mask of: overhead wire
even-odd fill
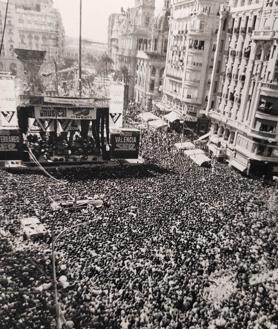
[[[60,184],[67,184],[67,182],[60,180],[51,175],[41,164],[37,159],[33,152],[32,151],[27,140],[27,139],[25,140],[28,151],[30,158],[45,174],[46,175],[57,183]]]

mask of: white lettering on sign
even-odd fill
[[[20,140],[19,136],[0,136],[0,143],[19,143],[20,141]]]
[[[116,143],[136,143],[136,137],[130,136],[132,137],[122,136],[117,136],[115,137]]]
[[[12,151],[16,150],[16,144],[8,143],[3,143],[5,144],[0,144],[0,151]]]
[[[116,145],[116,150],[129,151],[136,151],[136,145],[134,144],[130,144],[120,143]]]

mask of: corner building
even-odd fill
[[[227,161],[230,165],[247,174],[264,175],[270,176],[278,173],[278,43],[278,2],[270,0],[265,1],[259,0],[234,0],[229,2],[229,6],[221,8],[220,19],[212,79],[214,83],[210,89],[207,112],[212,122],[211,133],[208,145],[210,152],[214,157]]]
[[[54,61],[59,62],[63,59],[64,43],[64,29],[60,13],[53,6],[53,0],[10,0],[8,13],[6,30],[4,38],[4,49],[0,61],[0,71],[9,71],[16,75],[20,64],[13,50],[17,48],[23,49],[46,51],[46,56],[44,66],[45,70],[54,70]],[[6,1],[0,0],[0,38],[2,37],[4,21],[5,17]]]
[[[163,98],[161,106],[182,113],[185,118],[185,122],[197,123],[198,117],[205,113],[209,90],[211,83],[210,77],[212,72],[217,36],[219,22],[220,6],[223,1],[219,0],[196,1],[186,0],[173,0],[171,11],[168,48],[166,60],[165,76],[163,90]]]
[[[150,39],[147,44],[139,40],[137,55],[136,77],[135,94],[135,99],[137,103],[140,103],[143,108],[147,110],[152,110],[154,100],[155,101],[160,101],[162,96],[162,91],[164,74],[168,42],[169,24],[168,24],[170,13],[170,6],[169,1],[165,0],[163,9],[159,15],[152,20],[150,31]]]

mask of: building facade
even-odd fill
[[[109,17],[108,30],[108,54],[113,61],[114,65],[114,67],[118,67],[118,56],[120,32],[121,25],[125,19],[126,16],[124,11],[122,10],[123,11],[119,14],[117,13],[111,14]]]
[[[114,69],[119,71],[124,68],[128,75],[129,91],[129,98],[134,99],[134,89],[136,81],[137,61],[137,51],[143,47],[147,48],[151,44],[150,34],[151,24],[153,20],[155,11],[155,0],[135,0],[133,7],[127,9],[125,12],[123,9],[121,14],[113,18],[114,17],[110,15],[108,32],[109,32],[108,43],[108,47],[111,55],[111,49],[115,50],[111,58],[114,60]],[[110,33],[115,32],[114,38]],[[115,24],[112,24],[114,20]]]
[[[15,74],[20,64],[15,55],[14,49],[20,49],[46,51],[46,55],[44,65],[47,66],[53,65],[54,62],[59,62],[63,59],[64,43],[64,30],[60,14],[53,6],[53,0],[11,0],[9,6],[7,21],[6,31],[4,39],[4,48],[0,60],[0,71],[10,71]],[[0,38],[2,35],[5,16],[6,1],[0,0]]]
[[[270,0],[232,0],[227,8],[222,8],[217,41],[216,53],[212,78],[214,85],[210,89],[207,112],[212,121],[211,133],[208,145],[211,154],[216,157],[227,160],[230,165],[248,174],[269,175],[278,172],[278,28],[278,2]]]
[[[162,97],[162,92],[164,73],[168,41],[169,26],[168,22],[170,14],[170,8],[169,1],[165,1],[162,12],[153,20],[151,28],[150,40],[147,44],[139,40],[139,48],[137,52],[136,78],[135,93],[135,101],[141,104],[144,109],[148,110],[152,110],[153,101],[157,101]]]
[[[182,113],[186,122],[193,122],[197,123],[198,118],[205,112],[209,89],[211,84],[210,76],[212,71],[216,44],[220,10],[220,6],[223,1],[217,0],[198,1],[184,0],[174,0],[172,4],[168,48],[166,60],[165,76],[163,90],[163,98],[161,106],[178,112]]]

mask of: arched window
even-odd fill
[[[262,47],[263,46],[259,45],[256,51],[256,60],[260,60],[261,58],[262,51]]]
[[[275,18],[274,25],[273,24],[273,29],[274,31],[278,31],[278,18]]]
[[[224,132],[224,128],[221,126],[218,130],[218,136],[221,137],[222,137]]]
[[[271,52],[271,45],[267,45],[265,48],[264,55],[264,60],[267,61],[269,60]]]
[[[218,132],[218,127],[219,127],[217,123],[213,125],[213,134],[217,134]]]
[[[16,75],[17,71],[17,65],[15,63],[11,63],[9,69],[10,67],[10,73],[11,71],[12,75]]]

